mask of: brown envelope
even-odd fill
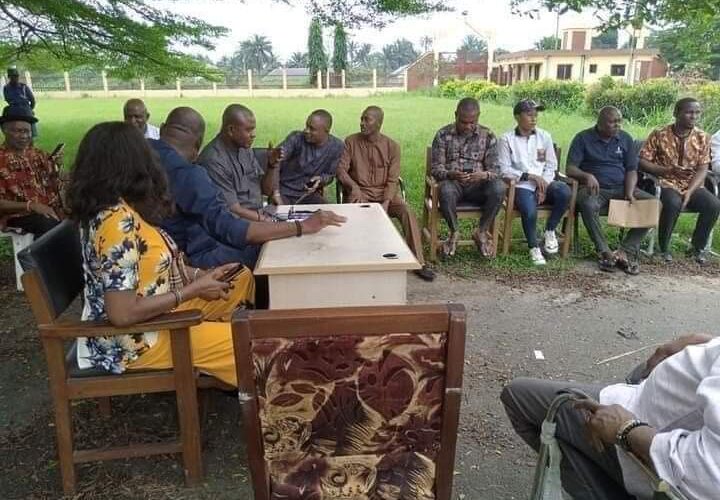
[[[661,207],[661,203],[656,199],[651,200],[637,200],[631,204],[625,200],[611,200],[609,206],[608,225],[624,228],[651,228],[657,226]]]

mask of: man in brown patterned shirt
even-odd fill
[[[659,245],[666,262],[672,262],[670,243],[672,234],[680,212],[686,208],[699,214],[692,240],[692,254],[698,263],[704,263],[706,259],[706,248],[711,231],[717,220],[720,213],[720,200],[703,187],[710,162],[710,136],[696,126],[702,112],[700,103],[695,98],[683,98],[676,103],[674,111],[675,123],[656,130],[650,134],[641,151],[639,165],[642,170],[658,177],[660,181],[662,209],[658,229]]]
[[[336,171],[336,177],[342,186],[345,202],[356,203],[376,202],[382,204],[389,217],[399,219],[407,244],[416,257],[422,268],[414,272],[425,281],[433,281],[436,275],[424,262],[420,231],[415,215],[405,202],[398,191],[400,171],[400,145],[380,132],[384,117],[383,110],[376,106],[368,106],[361,116],[360,132],[346,137],[344,150]]]
[[[454,255],[458,238],[457,203],[467,203],[481,206],[482,212],[478,226],[473,234],[473,238],[482,256],[491,258],[496,253],[489,230],[502,204],[507,186],[499,177],[497,138],[490,129],[478,124],[479,108],[478,100],[471,98],[465,98],[459,101],[455,113],[455,122],[440,129],[436,134],[432,144],[432,175],[439,183],[439,208],[449,227],[450,234],[443,246],[443,253],[448,256]]]

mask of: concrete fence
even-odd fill
[[[290,75],[287,68],[280,68],[262,76],[248,69],[247,75],[236,76],[223,82],[213,82],[200,78],[178,78],[171,82],[159,83],[153,80],[138,79],[134,80],[122,80],[110,78],[106,72],[77,74],[66,72],[62,74],[32,74],[28,71],[24,71],[24,81],[33,88],[35,93],[43,97],[64,98],[141,96],[146,97],[199,97],[203,96],[276,97],[317,97],[335,95],[366,96],[382,92],[407,92],[407,72],[397,75],[379,75],[377,69],[361,74],[342,70],[339,74],[319,71],[315,79],[316,83],[312,86],[308,75]],[[0,81],[4,86],[5,78],[1,77]]]

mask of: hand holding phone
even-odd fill
[[[224,282],[229,283],[236,277],[243,272],[244,268],[241,264],[237,264],[236,267],[232,268],[225,273],[219,280]]]

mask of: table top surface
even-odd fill
[[[348,218],[342,227],[327,227],[315,234],[270,241],[263,245],[254,274],[264,275],[327,273],[350,271],[358,272],[420,269],[420,265],[400,234],[380,204],[374,203],[354,204],[303,205],[294,207],[303,210],[327,209]],[[277,214],[287,214],[291,206],[280,206],[277,210]]]

